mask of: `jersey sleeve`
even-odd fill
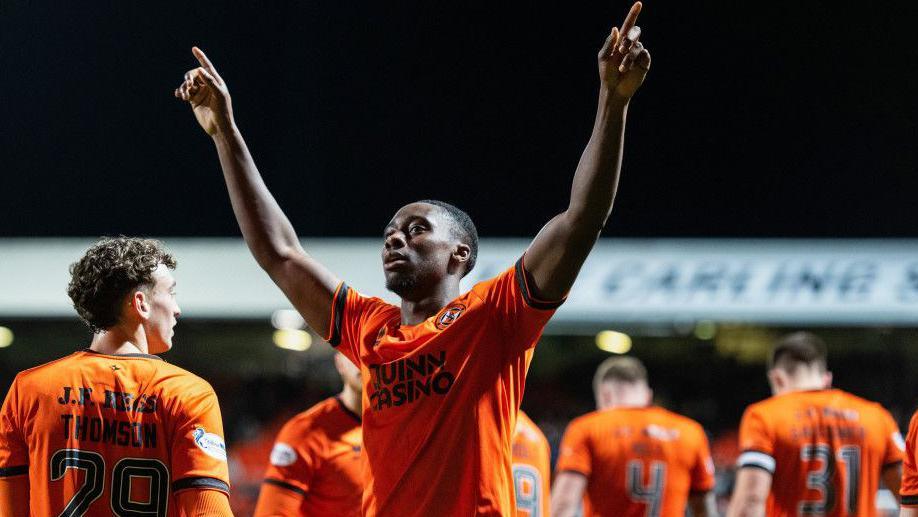
[[[526,271],[524,257],[521,257],[514,266],[505,270],[494,278],[476,285],[473,289],[484,301],[503,330],[504,342],[515,351],[519,351],[534,347],[544,327],[557,309],[565,300],[548,301],[539,299],[533,294],[531,277]]]
[[[885,453],[883,457],[882,465],[885,466],[896,464],[903,461],[906,446],[898,426],[891,414],[885,409],[881,407],[880,424],[885,439]]]
[[[321,463],[321,448],[316,446],[314,436],[310,436],[310,429],[306,426],[299,424],[297,420],[291,420],[282,428],[275,441],[265,475],[265,483],[285,489],[302,497],[310,490],[314,475]]]
[[[559,454],[556,466],[556,472],[570,471],[579,473],[588,477],[592,474],[592,458],[591,449],[585,427],[581,422],[575,420],[569,425],[562,438]]]
[[[900,489],[901,503],[904,506],[918,506],[918,457],[915,456],[918,454],[918,412],[916,412],[911,419],[906,439],[906,448],[903,466],[903,475]]]
[[[343,282],[338,287],[333,298],[332,308],[330,316],[329,333],[325,340],[351,360],[355,365],[360,366],[360,354],[362,338],[367,331],[366,326],[373,316],[393,307],[381,299],[363,296]]]
[[[707,492],[713,489],[715,483],[714,472],[714,465],[710,450],[708,439],[703,430],[699,427],[697,432],[695,461],[691,471],[691,492]]]
[[[174,410],[175,422],[171,455],[173,487],[174,493],[186,489],[210,489],[229,493],[229,480],[227,458],[221,414],[217,397],[211,386],[203,381],[199,380],[186,388]]]
[[[762,469],[774,475],[776,465],[774,455],[774,435],[768,424],[767,416],[760,407],[752,406],[746,409],[741,421],[739,436],[739,444],[741,453],[737,461],[737,468],[749,467]]]
[[[27,475],[29,462],[28,447],[23,437],[19,418],[19,390],[17,378],[13,383],[0,409],[0,478]]]

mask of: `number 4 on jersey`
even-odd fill
[[[666,463],[659,461],[650,462],[650,478],[646,486],[643,482],[644,477],[643,462],[639,460],[633,460],[627,464],[627,483],[631,499],[636,502],[646,504],[645,517],[659,517],[662,505],[662,498],[665,484],[666,472]]]

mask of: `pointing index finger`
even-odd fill
[[[620,33],[624,35],[628,35],[632,27],[634,27],[636,23],[639,14],[642,8],[642,3],[638,1],[634,3],[621,27]]]
[[[206,70],[212,73],[216,72],[214,67],[210,61],[201,49],[195,46],[191,49],[194,55],[202,67]]]

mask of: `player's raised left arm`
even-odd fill
[[[557,300],[566,295],[573,283],[582,265],[596,241],[610,214],[619,179],[626,114],[630,100],[642,83],[650,66],[650,55],[640,42],[640,28],[635,25],[642,4],[637,1],[632,7],[620,29],[613,28],[598,56],[601,83],[596,117],[591,137],[582,155],[574,176],[569,203],[565,211],[552,219],[538,234],[525,254],[525,267],[535,285],[535,294],[546,300]]]

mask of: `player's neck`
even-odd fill
[[[108,329],[102,333],[94,335],[90,348],[92,350],[103,354],[114,355],[133,353],[148,354],[148,347],[145,336],[141,328],[137,328],[136,332],[133,333],[126,329],[117,326]]]
[[[339,398],[344,406],[353,413],[357,415],[362,415],[362,400],[361,393],[357,391],[345,384],[344,388],[339,395]]]
[[[824,390],[831,389],[830,387],[823,384],[823,383],[816,381],[818,382],[806,383],[801,383],[787,388],[778,394],[801,392],[814,391],[820,391]]]
[[[401,321],[402,325],[415,325],[438,313],[447,303],[455,298],[459,296],[459,284],[458,280],[453,281],[452,278],[447,278],[434,288],[434,292],[424,297],[414,300],[402,299],[401,308]]]

